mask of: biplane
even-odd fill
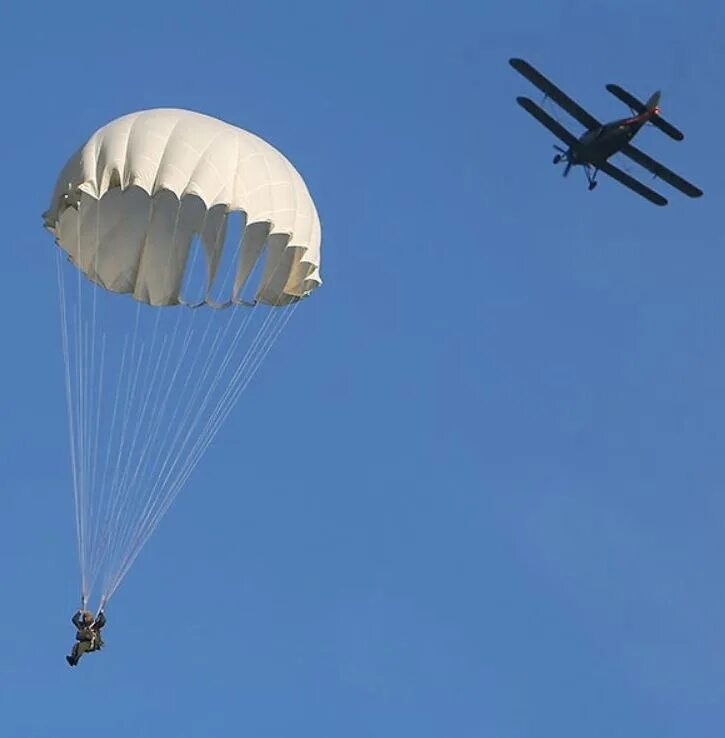
[[[585,127],[586,131],[578,138],[528,97],[517,97],[517,103],[564,143],[567,148],[555,145],[557,152],[553,159],[554,165],[565,161],[564,176],[568,175],[572,166],[582,166],[586,174],[589,191],[597,186],[597,174],[601,171],[656,205],[664,206],[668,201],[662,196],[608,161],[615,153],[621,153],[645,168],[689,197],[700,197],[704,192],[631,144],[631,140],[647,122],[651,124],[676,141],[681,141],[685,137],[679,130],[661,117],[659,108],[660,92],[656,92],[644,103],[618,85],[608,84],[605,88],[633,111],[631,116],[602,124],[549,80],[524,60],[514,57],[508,61],[512,67]]]

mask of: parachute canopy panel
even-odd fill
[[[240,241],[236,278],[225,303],[237,303],[261,256],[266,258],[260,282],[253,286],[257,300],[272,305],[285,304],[305,296],[321,284],[320,271],[321,228],[315,205],[301,176],[280,152],[257,136],[207,115],[179,109],[156,109],[126,115],[98,130],[66,164],[58,179],[48,210],[43,215],[45,226],[73,262],[91,280],[113,292],[132,293],[136,300],[153,305],[182,305],[181,287],[194,238],[198,238],[206,258],[207,280],[205,303],[220,306],[211,297],[211,290],[222,255],[230,212],[241,212],[246,220]]]

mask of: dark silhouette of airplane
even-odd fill
[[[633,138],[646,123],[650,123],[675,140],[680,141],[684,138],[683,134],[659,115],[660,91],[656,92],[644,103],[617,85],[609,84],[605,88],[620,100],[629,106],[633,116],[602,124],[524,60],[512,57],[509,61],[511,66],[584,126],[587,130],[578,138],[527,97],[517,97],[517,102],[569,148],[554,147],[558,152],[554,158],[554,164],[566,161],[564,176],[567,176],[572,166],[583,166],[590,191],[597,186],[596,175],[600,170],[656,205],[667,205],[666,199],[608,161],[613,154],[622,153],[683,193],[691,197],[699,197],[704,193],[698,188],[653,159],[630,143]]]

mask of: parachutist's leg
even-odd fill
[[[71,655],[65,657],[67,661],[70,666],[76,666],[78,662],[79,658],[78,649],[79,643],[74,644]]]
[[[80,641],[75,644],[70,657],[66,657],[69,664],[73,666],[77,665],[82,655],[92,650],[92,643],[85,641]]]

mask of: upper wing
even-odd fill
[[[662,196],[611,164],[607,162],[598,167],[600,170],[656,205],[663,206],[667,204],[667,200]]]
[[[661,179],[667,182],[677,189],[690,197],[699,197],[704,194],[701,190],[649,156],[631,144],[627,144],[621,151],[637,163],[644,167]]]
[[[517,97],[517,102],[528,112],[560,139],[570,147],[575,146],[578,142],[576,137],[568,131],[559,123],[550,116],[541,108],[528,98],[524,97]]]
[[[631,94],[618,85],[612,84],[607,84],[606,89],[616,97],[638,113],[642,113],[646,111],[646,106]],[[653,124],[673,139],[680,141],[684,139],[684,134],[657,114],[650,119]]]
[[[589,130],[599,127],[600,122],[575,102],[560,89],[542,75],[523,59],[513,58],[508,61],[512,67],[541,90]]]

